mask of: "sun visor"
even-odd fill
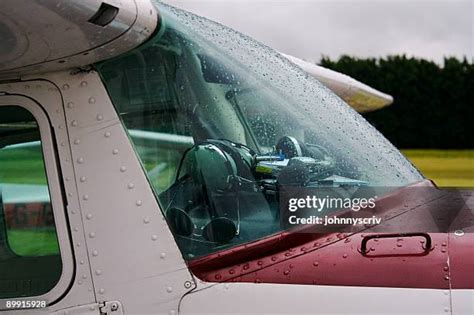
[[[113,57],[129,50],[145,41],[152,34],[156,27],[158,17],[155,9],[151,2],[147,0],[134,1],[130,0],[111,0],[107,1],[87,0],[76,1],[70,0],[2,0],[0,4],[0,78],[14,77],[30,73],[50,71],[82,66]]]

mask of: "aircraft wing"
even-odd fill
[[[393,97],[387,94],[381,92],[371,87],[344,74],[316,65],[293,56],[287,55],[282,53],[283,56],[301,68],[335,93],[357,111],[363,113],[377,110],[390,105],[393,103]]]
[[[195,142],[191,136],[177,135],[165,133],[137,130],[130,130],[129,132],[131,137],[134,138],[139,139],[143,141],[151,141],[154,145],[158,145],[157,144],[161,147],[165,147],[169,148],[170,147],[174,149],[183,150],[183,151],[193,146]]]
[[[84,0],[79,1],[73,0],[2,0],[0,14],[0,36],[1,40],[0,59],[0,78],[17,78],[28,74],[72,68],[92,64],[101,60],[108,59],[126,52],[144,42],[153,32],[157,24],[157,15],[155,9],[150,0],[135,1],[131,0],[118,1]]]

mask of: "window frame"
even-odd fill
[[[52,125],[44,108],[38,103],[31,98],[16,94],[7,94],[5,95],[0,95],[0,108],[4,106],[18,106],[30,112],[35,119],[38,125],[46,175],[51,204],[59,247],[59,252],[62,264],[62,270],[60,278],[54,287],[49,291],[44,294],[37,296],[20,297],[0,299],[0,311],[6,310],[6,302],[11,300],[20,301],[45,300],[47,307],[57,302],[68,290],[73,279],[74,271],[74,262],[70,237],[70,233],[66,216],[66,207],[64,203],[63,188],[61,183],[57,148],[53,136]]]

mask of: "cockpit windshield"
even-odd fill
[[[379,133],[337,96],[276,52],[235,31],[205,19],[159,3],[160,25],[154,36],[146,43],[127,54],[101,63],[96,66],[129,134],[170,226],[186,259],[190,259],[243,243],[252,242],[282,230],[279,220],[279,192],[284,186],[301,187],[349,187],[354,186],[401,187],[424,179],[410,163]]]

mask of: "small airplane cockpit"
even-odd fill
[[[126,55],[100,63],[96,66],[119,113],[145,169],[170,226],[186,259],[190,259],[238,244],[252,241],[281,231],[280,212],[280,194],[287,187],[315,188],[324,187],[339,187],[342,194],[354,194],[354,187],[371,186],[383,188],[402,186],[419,180],[419,174],[399,156],[397,151],[372,128],[348,107],[335,106],[343,101],[319,84],[320,91],[313,93],[304,86],[279,86],[287,82],[278,78],[287,70],[279,68],[272,58],[283,57],[268,54],[241,35],[202,19],[202,29],[191,29],[178,11],[169,10],[164,6],[160,13],[160,26],[149,41]]]

